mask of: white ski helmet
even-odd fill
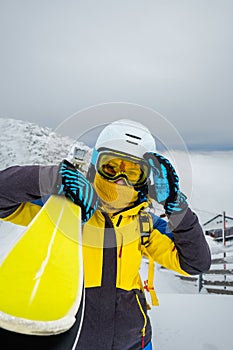
[[[105,127],[101,132],[98,137],[96,142],[95,149],[97,152],[101,149],[107,149],[120,152],[126,153],[135,157],[143,159],[143,155],[147,152],[155,152],[156,150],[155,140],[148,128],[140,123],[130,120],[126,119],[122,119],[113,122]]]
[[[100,151],[105,150],[114,151],[126,154],[138,158],[143,159],[144,154],[147,152],[156,152],[156,146],[154,138],[147,127],[138,122],[132,120],[124,119],[120,119],[109,124],[101,131],[97,139],[93,152],[92,157],[87,176],[92,183],[95,173],[94,167],[97,162]]]

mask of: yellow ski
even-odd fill
[[[81,220],[81,209],[65,197],[52,195],[48,200],[0,265],[0,327],[20,333],[29,334],[46,335],[62,333],[70,328],[75,323],[75,316],[81,307],[83,312],[83,272],[82,249]]]

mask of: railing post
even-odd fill
[[[223,220],[222,218],[222,225],[223,223],[222,229],[223,245],[225,249],[226,243],[226,215],[225,211],[223,211],[222,216]],[[223,256],[223,260],[225,261],[226,257],[226,252],[224,248]],[[223,267],[225,271],[226,269],[226,263],[224,262]],[[226,273],[224,276],[224,282],[226,282],[227,276],[226,278]],[[227,289],[225,284],[224,289]]]
[[[199,293],[200,293],[203,287],[203,274],[200,274],[198,280],[199,284],[198,282],[198,289]]]
[[[225,211],[223,211],[222,216],[222,234],[223,246],[226,246],[226,216]]]

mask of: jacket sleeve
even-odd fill
[[[211,260],[210,250],[202,229],[197,218],[196,214],[192,212],[188,207],[185,213],[171,215],[166,229],[160,230],[160,225],[152,232],[151,237],[150,244],[147,249],[151,257],[158,263],[166,268],[182,273],[186,273],[190,275],[196,275],[206,271],[210,268]]]
[[[172,215],[169,220],[169,227],[173,233],[175,246],[178,252],[180,265],[181,265],[182,269],[191,275],[199,274],[209,270],[211,263],[211,255],[210,251],[209,246],[205,238],[202,228],[196,215],[189,207],[185,213],[186,214],[180,214]]]
[[[0,171],[0,217],[6,217],[15,211],[21,203],[28,202],[39,199],[45,195],[54,193],[54,189],[57,182],[59,165],[45,166],[41,166],[33,165],[31,166],[13,166],[6,169]]]

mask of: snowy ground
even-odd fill
[[[232,350],[232,335],[233,313],[233,300],[232,296],[207,295],[198,294],[194,295],[188,294],[173,294],[159,293],[160,306],[157,309],[153,308],[150,312],[154,332],[153,339],[154,350]]]

